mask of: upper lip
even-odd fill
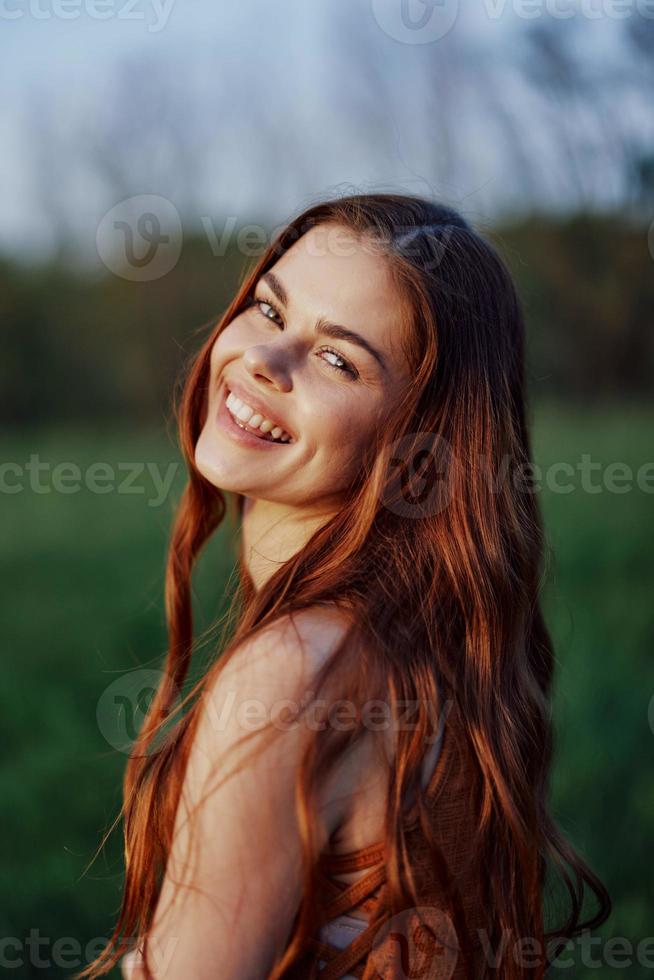
[[[233,392],[233,394],[247,404],[257,412],[283,429],[289,434],[295,442],[296,436],[283,414],[278,410],[273,408],[269,405],[260,397],[250,392],[249,389],[239,382],[225,379],[225,386],[228,392]]]

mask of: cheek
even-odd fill
[[[216,371],[222,368],[223,364],[228,360],[230,348],[235,347],[230,332],[230,327],[228,326],[219,335],[214,342],[212,347],[210,359],[212,371]]]
[[[229,323],[216,338],[212,347],[210,358],[211,370],[215,373],[221,370],[224,365],[230,360],[241,355],[243,351],[252,341],[248,336],[247,324],[241,314]]]
[[[222,360],[221,355],[220,337],[218,337],[212,346],[210,354],[210,368],[211,378],[215,381]]]
[[[363,449],[369,446],[374,433],[375,421],[375,414],[370,412],[369,405],[363,410],[359,404],[350,404],[334,409],[333,405],[316,416],[313,427],[317,440],[333,458],[338,457],[340,463],[360,459]]]

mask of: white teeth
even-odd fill
[[[270,433],[272,439],[284,442],[291,442],[291,436],[273,422],[255,411],[249,406],[231,392],[229,392],[226,401],[226,405],[233,417],[241,422],[246,423],[252,428],[258,429],[264,435]]]

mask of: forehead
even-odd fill
[[[359,333],[381,350],[393,372],[401,374],[407,367],[401,347],[401,335],[405,304],[392,278],[388,261],[378,244],[362,238],[344,226],[333,223],[323,223],[305,233],[272,267],[288,293],[288,310],[291,315],[307,319],[311,324],[321,316]]]

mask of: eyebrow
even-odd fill
[[[320,316],[315,325],[315,331],[339,340],[348,341],[364,349],[376,359],[384,372],[388,373],[389,369],[383,354],[379,351],[367,340],[363,336],[348,328],[334,323]],[[266,272],[261,278],[265,281],[284,308],[288,306],[288,296],[285,288],[277,276],[272,272]]]

